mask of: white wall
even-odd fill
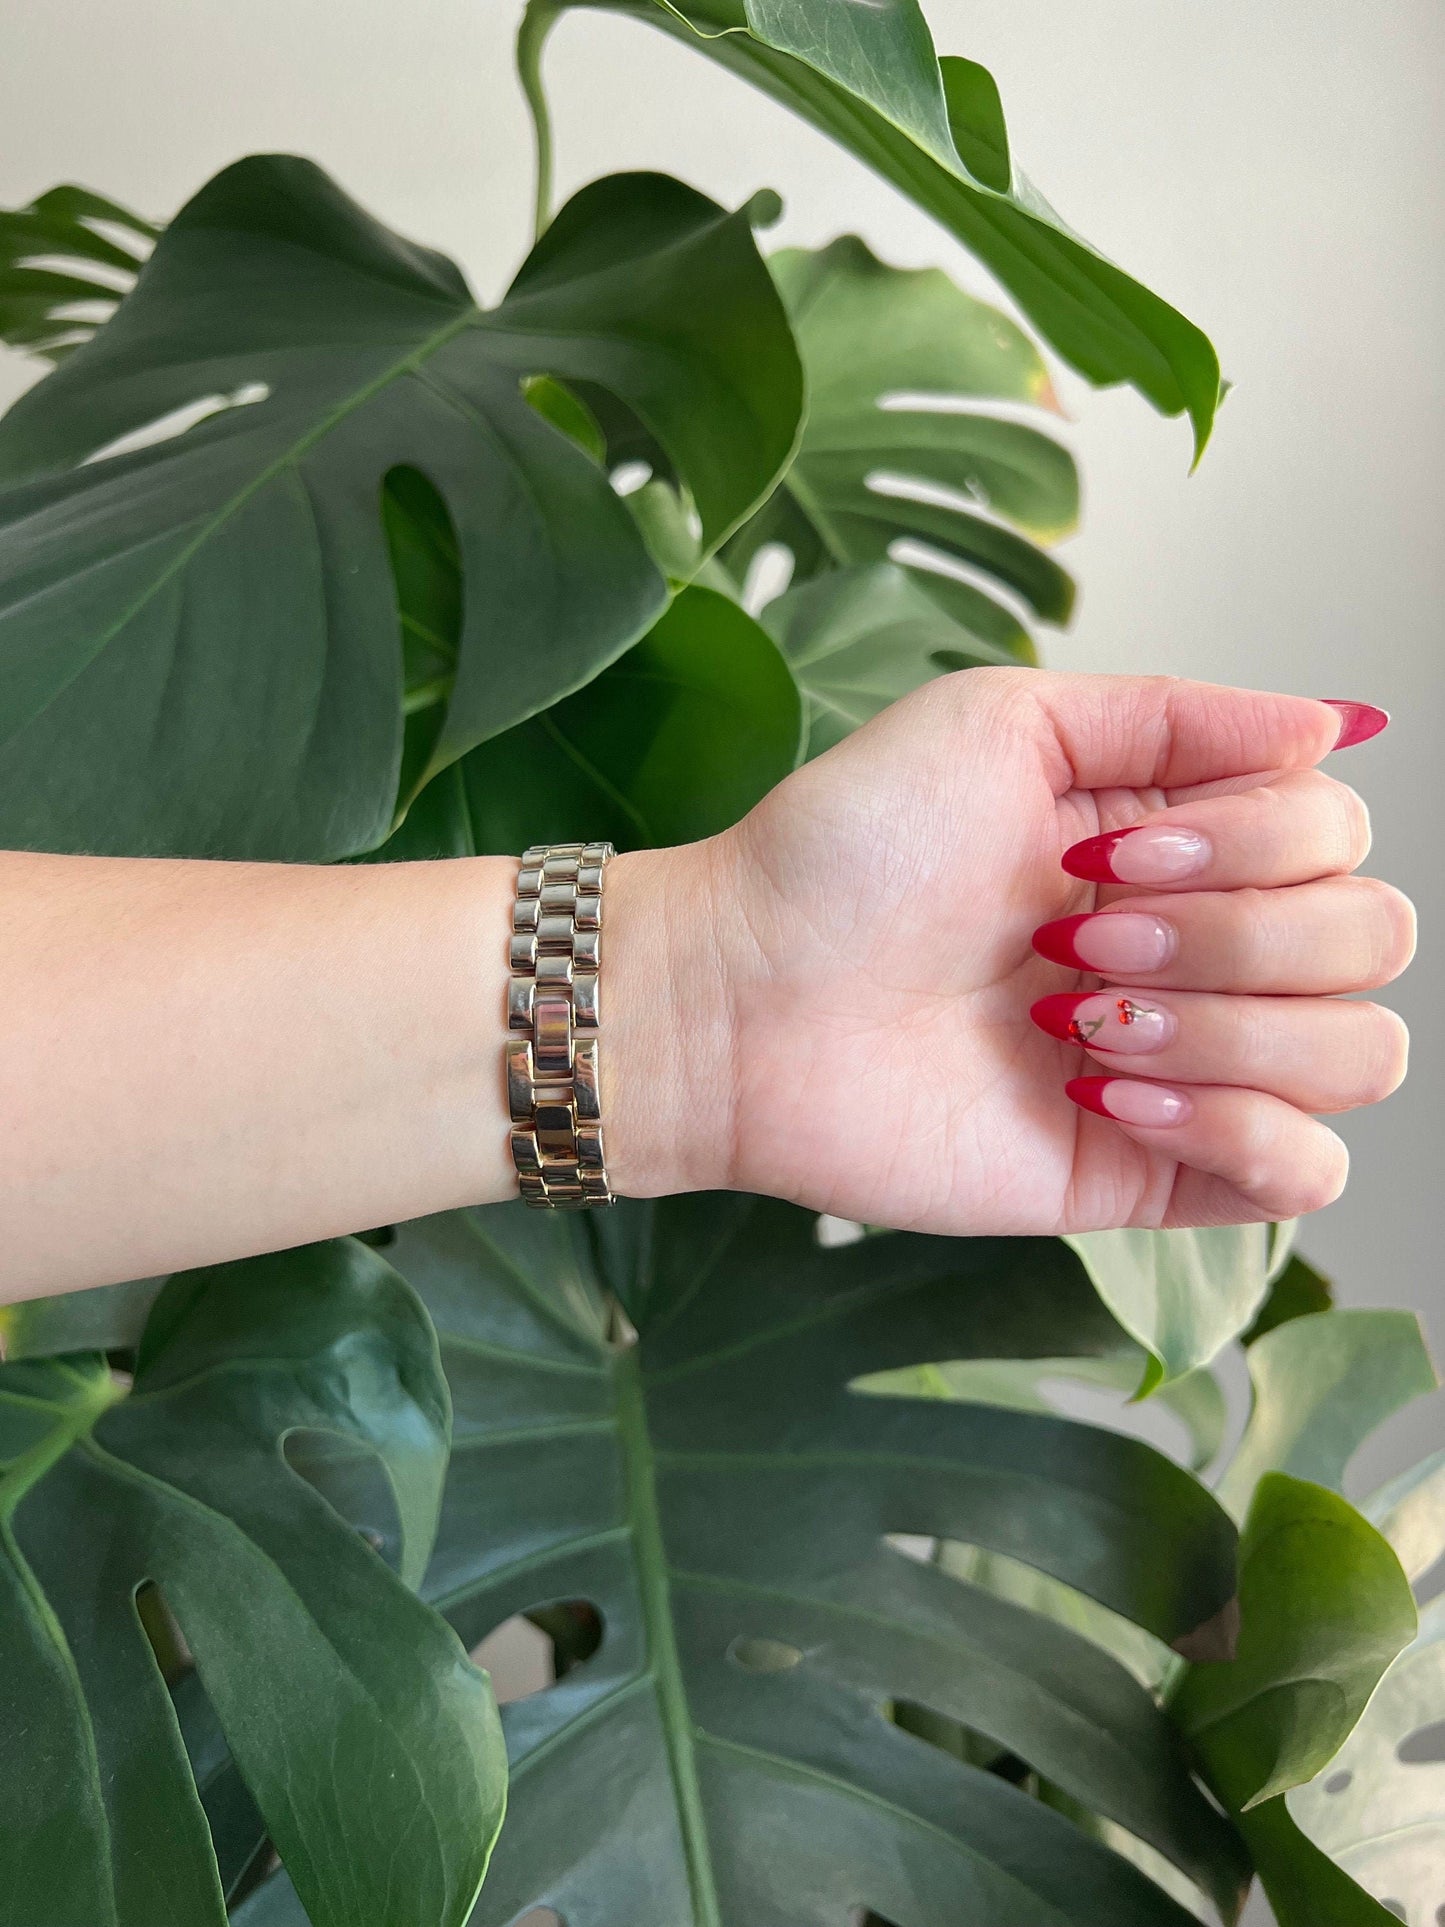
[[[1432,0],[1272,0],[1270,5],[1045,0],[985,8],[932,0],[939,44],[988,61],[1001,81],[1019,158],[1076,226],[1213,331],[1235,386],[1202,471],[1188,479],[1185,427],[1160,421],[1127,390],[1101,395],[1062,379],[1087,484],[1086,527],[1067,552],[1084,591],[1074,630],[1048,644],[1056,665],[1162,669],[1385,703],[1397,716],[1389,735],[1340,762],[1375,807],[1378,868],[1414,892],[1424,914],[1425,956],[1395,996],[1416,1032],[1414,1078],[1391,1104],[1347,1123],[1356,1172],[1346,1199],[1308,1227],[1305,1243],[1354,1300],[1439,1307],[1437,1260],[1445,1040],[1438,928],[1442,886],[1440,540],[1445,207],[1440,163],[1445,17]],[[8,0],[0,72],[0,200],[13,204],[59,179],[75,178],[164,216],[212,171],[247,150],[282,147],[313,155],[393,224],[456,253],[485,294],[499,291],[527,240],[530,161],[527,129],[509,65],[514,5],[493,0],[127,0],[57,9],[46,0]],[[981,287],[980,272],[928,221],[808,129],[664,38],[627,22],[584,16],[558,30],[549,68],[558,106],[562,186],[614,167],[663,166],[730,200],[768,182],[788,200],[780,240],[815,242],[853,226],[898,262],[940,261]],[[1439,1400],[1396,1425],[1370,1470],[1424,1450],[1443,1430]],[[0,361],[0,401],[28,379],[24,363]]]

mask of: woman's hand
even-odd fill
[[[652,892],[647,968],[624,954],[613,1151],[621,1191],[714,1184],[777,1195],[853,1219],[944,1233],[1056,1233],[1119,1225],[1199,1225],[1290,1217],[1333,1201],[1345,1180],[1347,1151],[1316,1117],[1388,1096],[1405,1071],[1406,1030],[1390,1011],[1337,997],[1389,983],[1410,961],[1412,907],[1390,886],[1353,875],[1370,844],[1366,811],[1352,791],[1313,767],[1363,720],[1353,707],[1160,679],[981,669],[945,677],[916,692],[782,784],[729,834],[685,850],[618,859],[615,914]],[[673,1033],[643,1037],[629,983]]]

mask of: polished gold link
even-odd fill
[[[576,1034],[598,1030],[601,903],[605,864],[613,852],[605,842],[530,846],[521,861],[509,943],[508,1032],[506,1063],[512,1151],[522,1199],[535,1208],[574,1209],[613,1202],[604,1160],[596,1037]]]
[[[533,1118],[536,1141],[543,1159],[544,1175],[551,1160],[561,1158],[565,1160],[576,1156],[576,1118],[570,1098],[539,1097],[534,1100]]]
[[[539,989],[570,989],[573,979],[573,960],[570,955],[539,955],[536,961],[535,980]]]
[[[531,1042],[526,1040],[509,1040],[506,1049],[506,1062],[509,1115],[514,1123],[528,1122],[533,1116],[535,1086]]]
[[[573,921],[570,913],[551,913],[540,916],[537,926],[538,948],[541,953],[572,955],[575,936]]]
[[[575,1116],[579,1122],[600,1122],[600,1102],[597,1060],[598,1043],[594,1037],[574,1043],[573,1092]]]
[[[572,990],[572,1006],[574,1029],[594,1031],[600,1027],[599,976],[595,973],[574,975]]]
[[[570,1000],[564,996],[538,994],[534,1000],[534,1063],[538,1079],[570,1078],[572,1071],[572,1047],[573,1015]]]
[[[512,973],[530,975],[534,970],[537,946],[537,939],[535,933],[514,931],[511,935],[509,947],[509,963]]]
[[[529,1129],[515,1129],[510,1133],[512,1155],[520,1177],[524,1178],[528,1175],[535,1175],[540,1181],[542,1170],[541,1158],[535,1137]]]
[[[533,1023],[533,1003],[535,992],[535,981],[529,976],[513,976],[508,983],[508,1029],[512,1031],[531,1031]]]

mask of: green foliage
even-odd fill
[[[1211,1786],[1240,1825],[1281,1927],[1311,1927],[1324,1920],[1346,1927],[1371,1927],[1392,1917],[1302,1833],[1283,1796],[1329,1767],[1391,1664],[1416,1630],[1409,1578],[1389,1541],[1336,1490],[1356,1449],[1386,1417],[1437,1383],[1416,1319],[1405,1313],[1331,1310],[1281,1322],[1247,1351],[1255,1400],[1244,1437],[1220,1484],[1220,1496],[1243,1521],[1240,1555],[1238,1654],[1228,1665],[1194,1667],[1178,1681],[1172,1707]],[[1398,1491],[1381,1508],[1387,1516],[1405,1499]],[[1416,1517],[1403,1527],[1418,1543],[1421,1527]]]
[[[82,187],[64,185],[53,188],[22,209],[0,211],[0,342],[51,362],[59,362],[109,318],[151,250],[161,230],[117,204]]]
[[[1445,1726],[1445,1597],[1438,1597],[1422,1612],[1419,1634],[1389,1669],[1354,1730],[1318,1779],[1288,1797],[1289,1816],[1306,1838],[1370,1893],[1386,1898],[1413,1927],[1436,1927],[1445,1861],[1445,1763],[1440,1742]]]
[[[854,236],[815,252],[788,249],[770,260],[797,338],[808,380],[808,410],[799,449],[777,490],[728,545],[723,558],[739,578],[765,545],[779,545],[791,556],[795,586],[829,572],[885,561],[900,542],[909,542],[939,564],[909,571],[962,632],[947,643],[961,660],[1005,662],[1031,656],[1027,633],[1010,609],[971,581],[941,571],[959,564],[992,580],[1047,621],[1067,620],[1074,592],[1068,575],[1027,537],[1051,541],[1072,531],[1078,514],[1078,477],[1072,458],[1058,442],[1031,423],[995,418],[968,404],[1003,402],[1053,407],[1049,377],[1036,349],[1007,317],[966,295],[938,270],[903,271],[884,265]],[[913,677],[923,681],[940,666],[924,659]],[[879,663],[896,661],[895,649],[879,647]]]
[[[445,501],[466,581],[455,658],[412,782],[585,682],[644,632],[666,604],[666,584],[603,471],[530,404],[522,385],[539,372],[601,384],[644,419],[689,489],[707,542],[720,541],[771,485],[795,438],[802,383],[791,334],[746,222],[663,176],[623,176],[586,188],[556,220],[495,312],[479,310],[454,266],[383,229],[307,162],[262,157],[226,169],[177,216],[115,320],[0,422],[0,531],[8,531],[0,571],[0,840],[12,845],[285,858],[335,858],[382,841],[398,804],[403,733],[395,590],[379,502],[394,469],[419,469]],[[96,462],[97,451],[207,400],[217,411],[186,433]]]
[[[1181,1923],[1188,1918],[1134,1870],[1025,1793],[898,1730],[879,1709],[884,1701],[924,1702],[990,1736],[1221,1892],[1237,1896],[1243,1874],[1235,1841],[1194,1788],[1167,1721],[1129,1673],[1077,1635],[904,1555],[889,1535],[942,1533],[1027,1560],[1169,1642],[1215,1616],[1233,1587],[1233,1537],[1225,1517],[1192,1478],[1144,1445],[1056,1417],[850,1391],[860,1372],[906,1365],[942,1341],[954,1356],[1035,1358],[1065,1342],[1086,1359],[1127,1347],[1071,1257],[1053,1241],[965,1241],[895,1235],[824,1250],[809,1214],[779,1203],[718,1196],[618,1207],[599,1232],[500,1206],[403,1227],[389,1253],[431,1306],[452,1388],[456,1440],[427,1592],[471,1643],[516,1612],[586,1600],[603,1621],[601,1649],[550,1691],[504,1710],[512,1763],[509,1816],[475,1923],[507,1923],[534,1904],[600,1923],[834,1920],[863,1901],[891,1920],[946,1921],[962,1906],[992,1920]],[[609,1343],[615,1291],[638,1342]],[[294,1920],[274,1897],[257,1905],[256,1920]]]
[[[1278,1228],[1261,1224],[1162,1233],[1143,1229],[1124,1229],[1087,1233],[1070,1239],[1112,1312],[1149,1355],[1139,1390],[1141,1395],[1208,1364],[1228,1342],[1248,1326],[1265,1300],[1278,1251]]]
[[[287,1439],[315,1439],[364,1453],[382,1469],[398,1526],[402,1575],[415,1582],[431,1546],[448,1454],[450,1406],[431,1327],[409,1287],[366,1247],[347,1241],[178,1278],[159,1296],[145,1329],[129,1391],[95,1354],[13,1363],[0,1368],[0,1613],[6,1662],[3,1832],[0,1836],[0,1919],[10,1927],[66,1927],[103,1920],[115,1927],[203,1927],[225,1920],[221,1875],[162,1664],[198,1685],[317,1927],[355,1923],[355,1894],[368,1894],[371,1919],[462,1922],[471,1907],[503,1809],[504,1766],[486,1684],[455,1640],[282,1457]],[[159,1617],[148,1618],[138,1593],[159,1588]]]
[[[538,119],[544,181],[549,140],[538,75],[543,40],[560,14],[580,5],[655,25],[735,72],[825,131],[936,218],[988,267],[1054,348],[1096,385],[1130,382],[1166,414],[1189,412],[1198,456],[1208,439],[1221,388],[1217,356],[1206,336],[1192,323],[1073,234],[1014,165],[996,84],[984,68],[969,60],[947,56],[940,62],[916,0],[683,0],[530,0],[519,48],[522,71]]]

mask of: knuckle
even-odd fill
[[[1315,770],[1310,772],[1307,782],[1311,806],[1318,822],[1321,857],[1331,870],[1346,873],[1353,871],[1368,855],[1372,841],[1370,815],[1364,800],[1349,785]]]
[[[1363,955],[1358,987],[1367,988],[1391,982],[1406,969],[1414,954],[1416,939],[1416,917],[1413,904],[1398,889],[1375,878],[1355,879],[1353,889],[1357,893],[1359,934]]]
[[[1345,1189],[1349,1167],[1349,1155],[1344,1143],[1333,1132],[1321,1127],[1308,1155],[1300,1159],[1291,1175],[1288,1186],[1290,1215],[1308,1215],[1336,1202]]]
[[[1335,1005],[1339,1021],[1332,1025],[1326,1068],[1318,1094],[1323,1101],[1310,1105],[1312,1109],[1334,1113],[1382,1102],[1402,1084],[1408,1066],[1409,1034],[1405,1023],[1393,1012],[1373,1004],[1348,1002]]]
[[[1280,1101],[1259,1099],[1236,1121],[1237,1143],[1241,1154],[1238,1186],[1272,1217],[1283,1218],[1313,1213],[1336,1201],[1345,1187],[1349,1165],[1348,1149],[1335,1133]]]

